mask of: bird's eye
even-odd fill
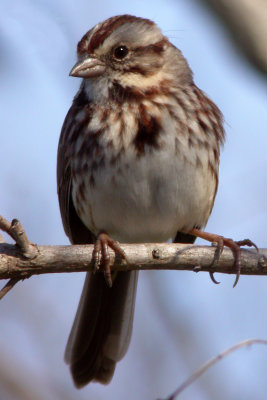
[[[115,58],[121,60],[126,57],[129,52],[129,50],[126,46],[122,45],[117,47],[114,50],[114,54]]]

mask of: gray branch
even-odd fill
[[[151,244],[121,244],[121,248],[124,250],[127,257],[128,263],[123,260],[110,249],[111,267],[112,271],[147,270],[178,270],[217,272],[231,274],[235,274],[237,270],[233,267],[234,259],[231,249],[224,248],[219,260],[213,265],[214,256],[216,248],[212,246],[200,246],[185,244],[179,244],[153,243]],[[12,245],[5,243],[0,243],[0,279],[5,279],[18,278],[23,279],[33,275],[49,273],[59,273],[89,271],[93,270],[92,254],[94,245],[51,246],[36,246],[36,253],[34,258],[25,258],[16,245]],[[267,249],[251,250],[241,249],[241,263],[242,265],[241,274],[248,275],[267,275]]]
[[[10,223],[0,216],[0,228],[10,236],[17,243],[13,245],[4,242],[3,238],[0,238],[0,279],[10,279],[0,292],[0,299],[20,280],[24,279],[36,274],[90,271],[94,269],[93,251],[94,245],[50,246],[37,246],[29,241],[20,222],[16,219]],[[149,244],[119,244],[125,253],[127,261],[110,249],[111,271],[150,270],[185,270],[197,272],[206,271],[212,274],[216,272],[231,274],[237,274],[234,265],[234,257],[231,249],[225,248],[219,258],[215,257],[217,248],[213,246],[199,246],[188,244],[147,243]],[[241,249],[241,274],[252,275],[267,275],[267,249],[251,250]]]

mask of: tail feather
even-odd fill
[[[78,308],[66,348],[65,355],[65,360],[69,364],[75,385],[80,388],[93,380],[106,384],[109,383],[114,373],[116,362],[120,360],[124,355],[128,348],[131,336],[133,320],[135,301],[137,279],[138,275],[137,272],[119,272],[116,277],[112,288],[108,287],[102,275],[98,274],[87,273],[86,279]]]

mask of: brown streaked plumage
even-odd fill
[[[125,354],[130,342],[133,320],[137,278],[137,272],[117,273],[112,282],[107,248],[111,248],[123,258],[124,254],[116,241],[127,242],[162,242],[172,238],[173,242],[193,243],[196,236],[205,237],[201,230],[206,224],[212,209],[217,189],[220,147],[225,140],[221,113],[212,101],[194,84],[192,74],[187,62],[179,50],[175,48],[152,21],[128,15],[124,15],[111,18],[97,25],[85,34],[78,44],[78,61],[71,71],[72,76],[82,77],[83,81],[64,122],[59,142],[57,175],[60,210],[65,231],[72,243],[95,243],[95,268],[99,269],[102,260],[106,282],[101,274],[88,273],[75,319],[67,345],[65,357],[69,364],[75,385],[81,387],[93,380],[106,384],[112,379],[116,364]],[[207,240],[213,240],[233,248],[233,244],[216,235],[205,234]]]

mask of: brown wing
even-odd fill
[[[62,221],[65,232],[73,244],[87,244],[94,243],[95,238],[94,236],[83,223],[78,216],[74,207],[72,196],[72,174],[70,156],[70,146],[72,146],[71,139],[72,139],[71,135],[77,134],[78,128],[76,132],[71,128],[76,115],[82,108],[88,104],[81,90],[76,97],[65,119],[62,129],[59,141],[57,159],[57,187],[59,203]]]

